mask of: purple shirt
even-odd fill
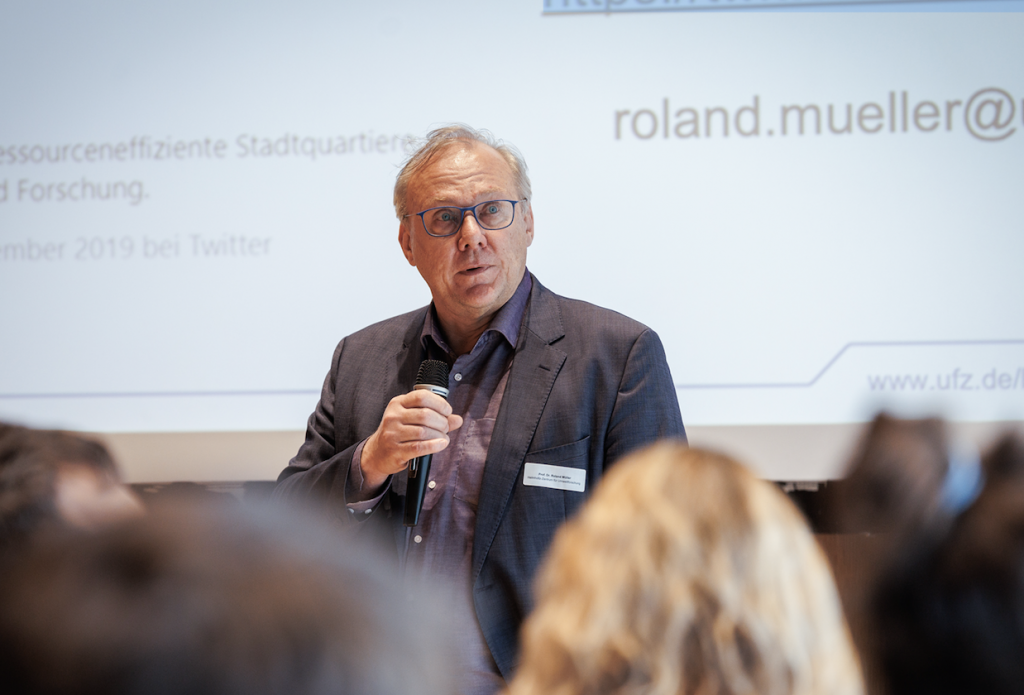
[[[528,303],[533,280],[527,271],[512,297],[501,307],[469,353],[459,356],[452,354],[432,305],[420,335],[425,358],[446,361],[450,366],[448,399],[454,412],[464,418],[463,426],[450,434],[449,446],[432,457],[429,479],[419,523],[415,528],[407,529],[406,579],[414,586],[419,582],[442,585],[449,594],[459,639],[458,652],[465,658],[459,680],[460,695],[489,695],[504,687],[504,682],[485,642],[475,613],[470,575],[477,507],[487,452]],[[355,453],[348,484],[357,489],[362,482],[360,463],[362,448],[361,444]],[[383,493],[372,500],[347,505],[352,513],[367,512],[383,497]]]

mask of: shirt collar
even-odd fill
[[[497,311],[488,327],[481,336],[480,340],[493,331],[502,335],[514,349],[515,348],[532,287],[532,275],[527,269],[513,296]],[[421,343],[425,349],[429,349],[428,338],[446,353],[451,354],[451,350],[443,334],[434,304],[432,301],[421,331]]]

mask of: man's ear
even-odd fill
[[[398,240],[405,256],[410,265],[416,266],[415,258],[412,246],[412,239],[411,232],[408,225],[400,221]]]

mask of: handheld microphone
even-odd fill
[[[404,513],[404,526],[411,527],[417,525],[425,494],[432,456],[428,454],[413,459],[408,468],[408,474]],[[449,369],[446,362],[435,360],[425,360],[421,363],[413,390],[425,389],[437,394],[446,399],[448,395],[448,381]]]

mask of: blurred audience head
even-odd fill
[[[882,579],[873,607],[880,641],[880,660],[891,695],[908,693],[951,694],[986,693],[994,695],[1024,692],[1024,441],[1014,435],[1003,438],[982,460],[986,483],[973,503],[953,518],[943,535],[932,534],[905,545],[903,556]]]
[[[264,695],[392,695],[396,693],[448,694],[447,658],[439,651],[446,640],[393,580],[364,549],[339,545],[336,533],[307,520],[299,521],[279,510],[187,504],[179,500],[136,521],[110,526],[92,533],[53,534],[33,544],[0,582],[0,679],[6,692],[28,695]]]
[[[537,582],[537,607],[524,626],[522,663],[510,687],[511,695],[595,695],[609,693],[684,695],[862,694],[862,678],[827,562],[799,511],[774,485],[758,480],[733,459],[665,442],[624,458],[609,471],[579,515],[559,531]]]
[[[896,418],[883,413],[877,416],[865,431],[858,448],[848,465],[841,495],[835,499],[835,512],[839,527],[852,532],[879,532],[888,534],[897,545],[927,529],[941,529],[953,517],[942,500],[951,461],[946,428],[940,419],[909,420]]]
[[[130,489],[123,485],[116,465],[106,448],[98,442],[70,432],[31,429],[3,424],[0,428],[0,546],[17,546],[41,530],[65,526],[93,529],[125,517],[141,514],[142,505]]]

